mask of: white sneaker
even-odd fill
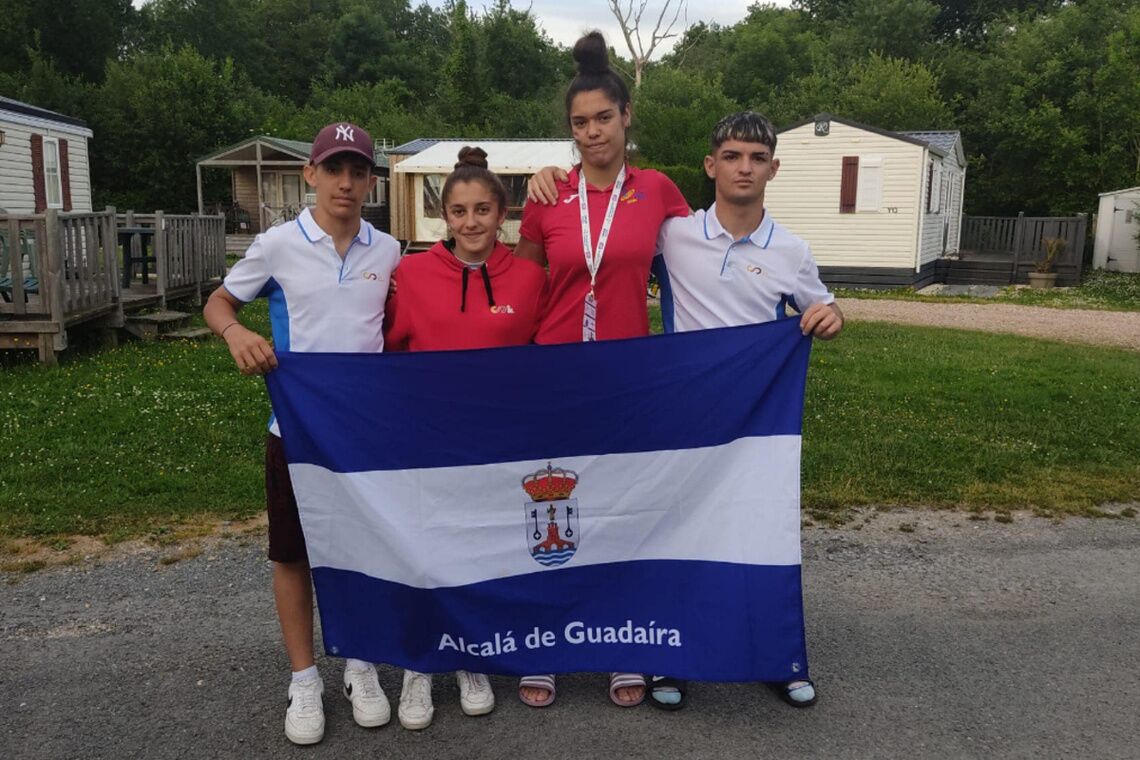
[[[398,717],[403,728],[414,730],[424,729],[431,724],[434,712],[431,693],[432,681],[431,675],[405,669],[398,713]]]
[[[459,670],[456,674],[459,690],[461,707],[464,713],[469,716],[477,716],[489,713],[494,709],[495,703],[494,694],[487,676],[483,674],[471,673],[467,671]]]
[[[375,727],[387,724],[390,720],[390,707],[388,699],[379,684],[376,670],[372,665],[365,668],[345,668],[343,694],[352,703],[354,722],[363,727]]]
[[[323,683],[318,677],[301,681],[292,681],[289,687],[289,699],[285,719],[285,733],[289,740],[296,744],[302,745],[315,744],[323,738],[325,723],[322,698]]]

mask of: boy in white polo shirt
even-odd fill
[[[699,210],[690,217],[665,220],[658,238],[658,255],[654,269],[661,286],[661,309],[666,333],[758,323],[788,316],[788,306],[800,314],[803,333],[827,340],[842,330],[842,315],[821,279],[807,243],[771,218],[763,205],[766,185],[778,172],[779,160],[774,156],[777,138],[773,125],[762,115],[749,111],[727,115],[716,124],[711,137],[712,153],[704,158],[705,173],[715,182],[715,203],[707,210]]]
[[[833,338],[841,331],[844,317],[820,278],[808,244],[771,218],[763,205],[767,183],[777,175],[780,161],[774,157],[777,139],[773,125],[762,115],[748,111],[728,115],[719,121],[711,134],[711,154],[704,158],[705,171],[715,185],[715,204],[688,217],[667,219],[660,231],[654,269],[661,287],[661,310],[666,333],[767,322],[788,316],[788,306],[800,313],[801,332],[824,340]],[[684,697],[684,684],[671,678],[654,677],[650,683],[653,703],[670,710],[680,706]],[[782,699],[794,707],[809,707],[817,701],[813,682],[805,679],[778,685]]]
[[[226,343],[242,374],[264,374],[277,366],[273,351],[378,352],[383,348],[384,307],[391,274],[401,257],[398,242],[360,218],[363,202],[375,185],[373,143],[366,131],[350,123],[328,124],[315,138],[304,177],[316,194],[316,205],[293,220],[260,234],[210,298],[203,312],[207,323]],[[269,524],[269,557],[273,562],[273,591],[282,634],[293,672],[285,721],[286,736],[296,744],[313,744],[323,739],[325,723],[322,700],[323,684],[313,660],[313,594],[304,538],[276,421],[271,419],[266,445],[266,489]],[[355,722],[367,727],[384,725],[390,718],[390,706],[371,663],[348,659],[344,671],[344,693],[352,704]],[[244,327],[236,317],[242,306],[258,297],[268,298],[273,347],[260,335]]]

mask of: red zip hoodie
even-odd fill
[[[456,350],[527,344],[532,342],[545,301],[547,282],[545,270],[537,263],[515,257],[509,248],[499,242],[484,265],[473,268],[459,261],[441,240],[425,253],[406,256],[395,270],[394,277],[398,283],[397,292],[388,300],[385,311],[385,351]]]

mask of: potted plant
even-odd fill
[[[1047,237],[1041,239],[1046,255],[1036,263],[1035,271],[1028,273],[1030,288],[1040,289],[1051,288],[1055,286],[1057,275],[1055,268],[1056,260],[1063,252],[1067,244],[1065,239],[1057,237],[1053,238]]]

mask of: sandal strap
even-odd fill
[[[533,675],[520,678],[519,685],[520,688],[537,688],[544,689],[553,693],[555,690],[555,676],[551,674]]]
[[[644,687],[646,684],[644,676],[639,673],[611,673],[610,678],[610,690],[612,692],[620,688],[635,687],[639,686]]]

